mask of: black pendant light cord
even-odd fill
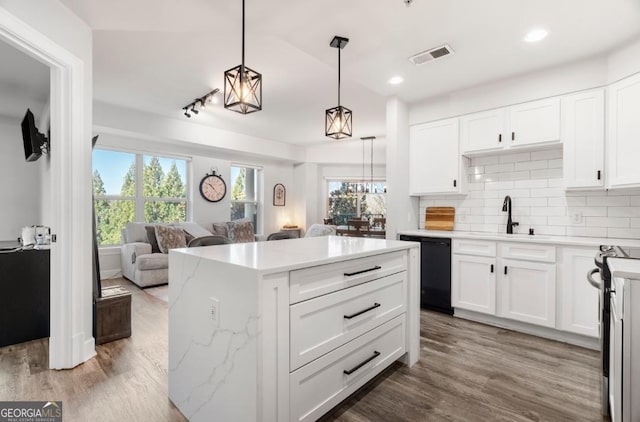
[[[240,75],[241,81],[242,81],[244,74],[245,52],[245,0],[243,0],[242,3],[242,58],[241,63],[242,67],[241,72],[241,77]]]
[[[340,52],[341,48],[339,44],[338,46],[338,106],[340,106],[341,105],[340,96],[341,72],[341,56]]]
[[[373,183],[373,138],[371,138],[370,143],[371,154],[370,167],[371,170],[370,175],[370,192],[372,193],[374,192]]]

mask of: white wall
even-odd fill
[[[0,181],[0,196],[3,202],[0,214],[0,240],[15,240],[20,236],[22,227],[43,223],[40,215],[41,209],[41,199],[40,170],[43,158],[35,162],[29,162],[25,160],[20,121],[1,118],[0,123]]]
[[[608,67],[607,70],[608,74],[607,75],[608,83],[614,82],[635,73],[640,72],[640,39],[636,39],[611,53],[608,57],[607,62]]]
[[[564,192],[562,173],[562,150],[557,148],[551,150],[494,155],[472,158],[469,167],[469,194],[463,198],[454,198],[442,196],[420,197],[420,228],[424,228],[425,208],[429,206],[452,206],[456,208],[455,227],[456,231],[506,232],[507,213],[501,211],[505,195],[511,195],[513,220],[521,224],[514,229],[514,233],[527,233],[531,226],[537,234],[621,238],[640,238],[640,190],[588,191]]]

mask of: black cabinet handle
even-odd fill
[[[511,137],[513,142],[515,139],[515,132],[512,132]]]
[[[349,315],[344,315],[343,318],[346,319],[351,319],[370,311],[377,308],[381,306],[379,303],[374,303],[374,305],[370,307],[353,314]]]
[[[494,273],[494,266],[492,263],[490,267],[490,272],[493,273]]]
[[[597,180],[601,180],[601,172],[599,169],[597,172]]]
[[[504,268],[504,274],[507,275],[508,274],[508,270],[506,265]]]
[[[380,266],[374,266],[374,267],[367,269],[355,272],[349,273],[344,273],[344,276],[350,277],[353,276],[368,272],[377,270],[383,268]]]
[[[362,367],[376,358],[380,355],[380,352],[376,351],[375,350],[373,356],[370,357],[361,363],[349,370],[344,370],[343,372],[344,374],[349,375],[353,373]]]
[[[499,134],[499,135],[498,139],[500,144],[502,141],[502,134]]]
[[[457,185],[457,180],[453,180],[453,186],[456,187]]]

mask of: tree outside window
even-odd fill
[[[230,205],[231,209],[230,216],[231,220],[248,219],[253,222],[254,232],[258,231],[257,223],[258,223],[259,174],[260,170],[252,167],[231,166],[231,190]]]
[[[121,231],[129,221],[162,222],[170,222],[185,221],[187,214],[187,161],[180,159],[152,156],[116,151],[96,149],[93,153],[93,188],[97,225],[97,243],[102,246],[119,244],[121,240]]]
[[[333,219],[334,224],[339,225],[347,225],[348,219],[361,218],[369,219],[372,223],[374,217],[386,217],[386,183],[383,181],[375,181],[372,183],[363,183],[358,181],[340,180],[328,180],[328,217]]]

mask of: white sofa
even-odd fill
[[[168,254],[154,252],[148,237],[146,226],[154,226],[150,223],[141,223],[129,222],[122,231],[121,260],[121,265],[123,276],[140,287],[149,287],[168,283]],[[219,230],[227,223],[215,223],[205,227],[193,222],[184,222],[172,224],[180,227],[189,235],[194,238],[216,234],[220,234]],[[257,235],[253,240],[264,240],[264,236]]]

